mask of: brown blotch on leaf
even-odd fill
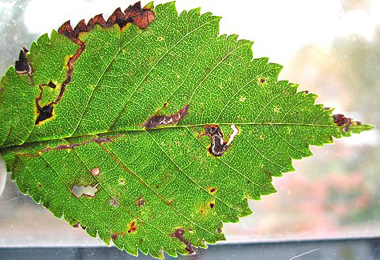
[[[189,253],[190,254],[194,254],[195,252],[192,243],[187,240],[183,237],[183,235],[185,232],[185,230],[183,229],[175,229],[174,233],[171,234],[172,237],[176,237],[178,239],[186,245],[186,248],[185,248]]]
[[[123,28],[129,23],[135,24],[141,29],[146,29],[155,18],[154,12],[148,8],[141,9],[141,4],[142,3],[138,2],[133,5],[128,7],[123,13],[120,8],[117,8],[109,18],[105,21],[102,14],[97,15],[89,20],[89,21],[86,25],[85,20],[81,20],[73,29],[69,21],[65,22],[59,29],[58,32],[74,41],[77,41],[81,32],[88,32],[92,30],[96,25],[98,25],[104,28],[108,28],[113,26],[117,24],[121,30]]]
[[[166,203],[167,205],[171,205],[172,204],[174,200],[173,199],[169,199]]]
[[[334,114],[336,115],[332,115],[333,119],[334,119],[334,123],[338,126],[344,126],[343,131],[343,133],[345,133],[349,131],[349,126],[354,123],[354,124],[359,125],[362,123],[360,122],[354,121],[353,119],[345,117],[343,114]]]
[[[90,30],[96,25],[100,25],[102,27],[107,27],[107,24],[102,14],[99,14],[90,19],[87,25],[89,30]]]
[[[215,206],[215,202],[210,202],[209,205],[210,208],[214,208]]]
[[[339,126],[341,126],[346,123],[347,119],[343,114],[336,114],[332,116],[334,120],[334,124],[335,123]]]
[[[217,230],[217,231],[220,235],[222,232],[222,228],[218,227]]]
[[[145,123],[141,126],[148,129],[152,129],[159,126],[177,123],[188,114],[188,111],[189,105],[185,105],[182,109],[179,110],[175,113],[169,116],[161,115],[155,115],[151,117],[149,117]]]
[[[265,83],[266,79],[264,78],[260,78],[259,80],[259,84],[260,82],[261,84]]]
[[[113,240],[116,240],[118,238],[118,234],[117,233],[113,233],[111,236],[112,241]]]
[[[123,28],[127,23],[125,13],[122,12],[120,8],[117,8],[113,13],[108,19],[106,24],[109,25],[118,24],[120,28]]]
[[[137,226],[135,221],[133,221],[129,223],[127,227],[127,231],[128,233],[132,233],[136,232],[136,231],[138,227],[139,226]]]
[[[144,10],[143,12],[139,12],[136,16],[132,17],[132,23],[139,27],[141,29],[146,29],[155,18],[154,12],[150,10]]]

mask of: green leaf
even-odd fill
[[[137,4],[127,9],[125,14],[118,9],[106,22],[100,15],[85,24],[82,20],[74,30],[68,22],[49,36],[45,34],[32,44],[30,51],[23,49],[15,67],[10,67],[0,83],[0,151],[20,190],[48,209],[58,218],[62,217],[73,226],[83,225],[90,236],[99,236],[107,245],[112,240],[117,247],[135,255],[139,251],[162,259],[163,251],[172,256],[194,253],[193,247],[206,247],[206,243],[212,243],[225,239],[222,228],[224,222],[238,222],[239,218],[251,214],[247,199],[259,200],[261,196],[275,193],[271,178],[293,170],[291,160],[311,156],[309,145],[321,146],[337,138],[373,128],[340,114],[332,115],[332,109],[314,104],[317,95],[305,92],[297,92],[297,85],[277,79],[282,66],[268,62],[267,58],[252,59],[252,41],[238,40],[238,35],[218,36],[219,18],[196,9],[178,15],[173,2],[154,7],[151,3],[143,9]]]

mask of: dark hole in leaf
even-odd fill
[[[39,122],[43,121],[51,117],[52,117],[53,113],[53,103],[51,103],[43,107],[38,109],[39,110],[39,114],[36,121],[36,124],[39,124]]]
[[[56,88],[56,85],[51,81],[46,85],[54,89]]]
[[[28,52],[28,48],[27,50],[24,46],[24,48],[20,50],[19,59],[19,60],[15,62],[15,66],[16,72],[20,74],[24,74],[26,73],[30,75],[32,71],[31,67],[26,57],[26,53]]]

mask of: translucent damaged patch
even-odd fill
[[[72,188],[72,193],[78,198],[83,196],[94,197],[95,197],[96,193],[98,190],[97,188],[98,184],[96,184],[96,185],[92,187],[93,186],[84,186],[74,185]]]

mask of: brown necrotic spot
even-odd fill
[[[136,221],[132,221],[128,224],[127,228],[127,232],[129,233],[133,233],[136,232],[136,231],[138,227],[136,224]]]
[[[214,202],[210,202],[209,205],[210,208],[214,208],[215,206],[215,202],[213,201]]]
[[[113,240],[116,240],[118,238],[118,234],[117,233],[113,233],[111,236],[112,241]]]
[[[362,122],[355,121],[351,118],[348,118],[346,117],[342,114],[334,114],[336,115],[332,115],[334,122],[337,126],[344,126],[342,131],[345,133],[349,131],[349,127],[353,124],[360,125],[361,123]]]
[[[84,226],[79,222],[78,222],[74,224],[73,223],[72,227],[77,228],[81,227],[84,231],[86,228],[86,226]]]
[[[96,25],[98,25],[104,28],[108,28],[113,26],[117,24],[121,30],[123,28],[129,23],[135,24],[141,29],[146,29],[155,18],[154,12],[147,7],[145,8],[141,8],[141,4],[142,3],[138,2],[133,5],[128,7],[123,13],[120,8],[117,8],[110,17],[106,21],[101,14],[97,15],[89,20],[89,21],[86,25],[85,20],[81,20],[73,30],[70,21],[65,22],[59,29],[58,32],[74,41],[77,41],[81,32],[88,32],[92,30]]]
[[[347,122],[347,118],[342,114],[336,114],[332,116],[334,120],[334,124],[335,123],[339,126],[341,126]]]
[[[72,227],[77,228],[79,228],[80,224],[79,222],[73,225],[72,226]]]
[[[120,177],[119,180],[119,185],[125,185],[125,182],[124,178]]]
[[[146,201],[141,197],[140,197],[136,200],[136,204],[139,206],[137,207],[143,207],[145,205]]]
[[[189,253],[190,254],[194,254],[195,252],[192,243],[187,240],[183,237],[183,235],[185,232],[185,230],[183,229],[175,229],[175,230],[171,235],[172,237],[176,237],[178,239],[186,245],[186,248],[185,248]]]
[[[215,194],[218,189],[215,187],[209,187],[211,186],[207,187],[207,191],[208,190],[210,194]]]
[[[259,78],[258,81],[259,84],[264,84],[266,82],[266,78]]]
[[[179,110],[175,113],[169,116],[161,115],[155,115],[147,119],[147,120],[142,126],[148,129],[152,129],[159,126],[173,124],[177,123],[188,114],[188,110],[189,106],[185,105],[182,109]]]

